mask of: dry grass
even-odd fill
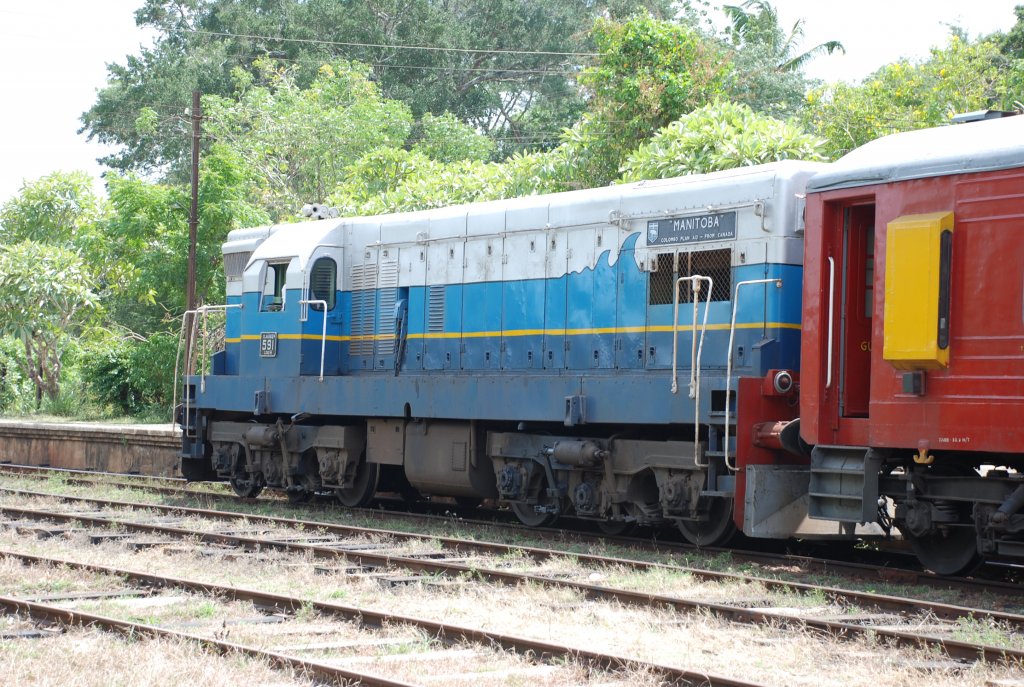
[[[115,541],[92,546],[84,532],[65,539],[35,540],[0,529],[0,546],[22,551],[246,587],[410,615],[612,653],[768,684],[828,686],[833,685],[985,685],[997,679],[1019,678],[1022,669],[979,664],[958,667],[935,653],[889,647],[871,639],[842,641],[782,628],[737,625],[707,614],[631,608],[612,603],[586,601],[573,592],[529,585],[510,589],[475,582],[386,586],[374,575],[316,574],[312,559],[270,551],[247,555],[206,546],[189,549],[178,542],[166,551],[157,548],[134,553]],[[421,684],[572,685],[595,681],[605,684],[657,684],[652,677],[636,671],[614,676],[591,676],[580,666],[533,667],[520,657],[468,646],[464,653],[421,660],[402,660],[404,655],[423,654],[428,657],[438,648],[431,638],[403,626],[374,633],[369,645],[339,654],[358,668]],[[581,575],[594,583],[719,602],[792,607],[835,616],[850,611],[818,597],[774,593],[755,583],[707,583],[683,572],[659,570],[639,573],[629,568],[588,569],[572,556],[550,560],[539,569],[520,554],[480,563],[481,567],[527,568],[536,573]],[[165,623],[202,620],[206,613],[230,641],[278,648],[366,641],[366,633],[354,625],[303,615],[285,626],[223,625],[223,618],[243,618],[254,610],[243,604],[217,604],[212,611],[208,601],[188,596],[177,615],[159,608],[133,611]],[[28,594],[54,589],[97,589],[115,583],[106,578],[47,568],[27,569],[0,558],[0,593]],[[957,628],[961,638],[1017,644],[1022,637],[1007,629],[966,621]],[[123,618],[124,609],[107,600],[95,605]],[[313,650],[309,657],[338,656],[338,652]],[[367,537],[364,543],[388,543],[385,537]],[[429,543],[412,548],[427,550]]]
[[[253,685],[290,687],[312,685],[309,681],[281,670],[276,670],[258,661],[237,655],[219,656],[208,653],[193,643],[162,640],[146,640],[128,641],[112,635],[93,630],[74,630],[59,636],[45,639],[0,641],[0,672],[4,684],[73,687],[136,687],[143,684],[149,687],[222,687],[226,685]]]

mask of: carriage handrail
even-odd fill
[[[729,437],[731,378],[733,355],[733,347],[740,288],[751,285],[774,283],[778,289],[782,287],[782,280],[775,278],[742,281],[736,284],[733,301],[732,313],[727,358],[726,390],[725,399],[725,419],[723,453],[726,467],[733,471],[737,470],[736,466],[729,463]]]
[[[835,280],[835,261],[831,256],[827,258],[829,265],[829,297],[828,320],[826,380],[825,389],[831,388],[832,379],[833,359],[834,306]]]

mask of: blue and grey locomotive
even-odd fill
[[[380,490],[474,502],[492,498],[508,505],[525,524],[541,525],[561,515],[593,520],[610,532],[641,524],[671,524],[697,544],[716,544],[733,533],[735,405],[737,377],[764,377],[781,398],[791,393],[800,353],[803,193],[806,180],[824,164],[783,162],[719,173],[389,215],[325,220],[233,231],[223,249],[227,291],[225,346],[213,356],[207,374],[188,376],[184,401],[182,469],[187,478],[229,480],[238,494],[252,496],[265,487],[285,490],[295,500],[330,491],[349,507],[365,503]]]

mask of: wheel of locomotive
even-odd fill
[[[250,477],[244,474],[240,473],[230,477],[230,484],[235,494],[241,498],[255,498],[262,492],[263,488],[262,481],[254,477]]]
[[[922,535],[915,535],[906,528],[900,529],[902,535],[910,545],[916,556],[924,567],[940,575],[960,575],[970,572],[980,564],[981,558],[977,548],[977,533],[972,522],[968,516],[964,525],[937,529]],[[934,466],[928,470],[932,475],[955,477],[978,477],[977,472],[970,467],[952,464]],[[955,502],[945,501],[936,501],[935,506],[942,508],[960,508]]]
[[[547,504],[528,504],[513,502],[511,505],[511,509],[521,523],[529,527],[541,527],[550,525],[556,521],[559,514],[540,511],[537,510],[537,505],[543,506]]]
[[[352,487],[335,490],[337,500],[346,507],[354,508],[364,506],[371,501],[377,491],[381,472],[380,465],[376,463],[368,463],[363,460],[358,466]]]
[[[723,545],[736,535],[737,530],[733,521],[732,503],[731,499],[705,497],[707,501],[707,519],[699,521],[685,520],[678,520],[678,528],[682,535],[692,544],[699,547],[718,546]]]
[[[558,497],[553,497],[548,494],[548,482],[544,472],[535,468],[529,477],[529,485],[525,486],[522,493],[538,493],[537,504],[512,501],[509,506],[520,522],[528,527],[541,527],[550,525],[557,520],[562,511],[562,505]]]

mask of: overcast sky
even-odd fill
[[[3,106],[0,110],[0,205],[16,193],[23,183],[57,170],[82,169],[97,177],[103,170],[94,160],[106,151],[77,133],[80,114],[93,103],[96,90],[104,84],[107,62],[124,62],[126,54],[137,53],[141,44],[150,45],[153,36],[135,28],[133,13],[143,0],[0,0],[0,90]],[[950,23],[962,26],[972,35],[1010,28],[1014,22],[1013,7],[1024,0],[886,0],[774,0],[783,26],[789,28],[799,18],[805,18],[805,47],[833,39],[843,41],[848,54],[818,58],[806,69],[809,76],[830,80],[857,80],[882,65],[904,56],[925,57],[930,46],[944,43]]]

